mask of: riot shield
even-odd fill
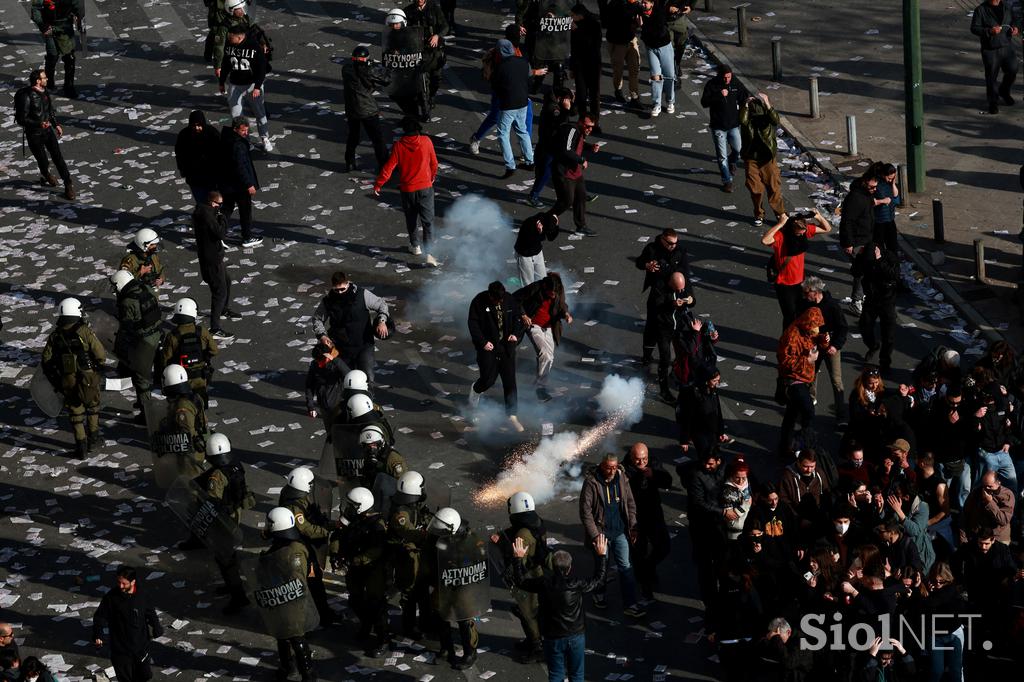
[[[378,513],[385,519],[390,519],[391,498],[397,490],[397,479],[386,473],[378,473],[373,483],[372,492],[374,496],[374,511]]]
[[[365,456],[359,441],[359,435],[364,425],[336,424],[331,428],[331,446],[333,453],[335,471],[339,480],[351,482],[350,487],[359,485],[359,479],[362,473]],[[321,466],[324,464],[322,459]]]
[[[424,40],[421,26],[407,26],[402,29],[396,30],[386,27],[382,36],[382,63],[390,76],[390,82],[386,90],[387,94],[392,97],[415,97],[425,92],[424,82],[425,74],[423,67]]]
[[[117,329],[119,324],[116,318],[112,315],[102,310],[97,309],[89,312],[86,317],[86,321],[100,342],[108,353],[114,353],[114,346]]]
[[[470,528],[453,536],[437,539],[437,565],[439,614],[444,620],[453,621],[472,619],[484,613],[490,607],[489,588],[490,578],[486,543]]]
[[[123,338],[119,344],[115,341],[115,347],[119,346],[120,354],[115,350],[118,359],[125,367],[138,374],[145,376],[152,376],[155,356],[161,340],[161,335],[153,335],[149,337]]]
[[[33,375],[29,387],[32,398],[41,411],[49,417],[54,418],[60,415],[64,407],[64,398],[62,394],[56,391],[45,374],[41,365],[39,365]]]
[[[192,447],[191,440],[186,433],[167,431],[165,418],[167,410],[167,401],[161,401],[150,395],[140,397],[145,418],[152,457],[155,482],[160,489],[168,489],[178,477],[178,454],[186,447],[190,453]]]
[[[314,474],[312,494],[315,503],[329,519],[337,518],[336,513],[340,508],[341,492],[332,442],[327,441],[324,445],[319,465]]]
[[[184,524],[191,534],[200,539],[219,559],[228,559],[242,541],[242,533],[237,523],[224,508],[213,499],[194,482],[180,476],[169,487],[164,500],[172,511]]]
[[[262,554],[243,560],[242,565],[250,600],[259,612],[267,633],[276,639],[285,639],[300,637],[316,629],[319,624],[319,616],[309,592],[306,576],[307,566],[289,545],[270,554]]]
[[[533,56],[537,60],[564,60],[570,57],[572,19],[570,13],[572,3],[568,0],[540,0],[539,22],[536,28],[536,39]]]

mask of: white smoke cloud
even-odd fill
[[[583,467],[579,461],[588,451],[606,443],[617,429],[631,427],[643,417],[644,381],[639,378],[625,379],[617,375],[608,375],[596,399],[603,417],[599,423],[580,434],[565,431],[542,439],[533,452],[526,452],[507,469],[501,472],[494,483],[476,492],[475,501],[482,506],[495,506],[502,503],[515,492],[525,491],[533,495],[537,504],[542,504],[565,492],[578,490]]]

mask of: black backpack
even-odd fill
[[[266,51],[265,56],[267,64],[267,72],[272,72],[272,62],[275,48],[272,40],[260,25],[253,23],[249,30],[249,35],[255,38],[260,45],[266,47]]]
[[[31,87],[25,86],[16,91],[14,98],[14,119],[16,124],[23,127],[26,125],[25,115],[28,110],[28,99],[30,95]]]

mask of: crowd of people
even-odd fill
[[[818,210],[786,212],[777,157],[779,116],[765,93],[750,94],[724,64],[702,90],[723,192],[730,192],[741,160],[757,226],[766,225],[765,199],[774,215],[761,239],[781,318],[774,400],[785,409],[772,462],[737,454],[721,406],[716,325],[702,310],[681,232],[667,227],[634,258],[648,299],[638,363],[643,374],[656,362],[658,396],[675,409],[680,481],[687,492],[689,536],[708,637],[729,680],[957,680],[996,672],[1019,659],[1024,603],[1018,480],[1024,475],[1023,371],[1008,343],[994,343],[972,367],[953,349],[938,346],[914,365],[909,383],[893,384],[897,295],[901,288],[896,216],[901,197],[893,165],[877,162],[855,181],[833,217]],[[508,527],[483,538],[431,486],[398,449],[395,431],[376,401],[375,346],[396,330],[389,303],[339,270],[312,315],[305,399],[308,417],[322,420],[327,437],[321,462],[291,469],[262,532],[267,544],[253,560],[240,551],[240,515],[257,504],[227,434],[211,432],[205,417],[219,340],[233,338],[220,319],[234,319],[226,261],[235,206],[243,249],[261,245],[253,226],[253,198],[260,189],[244,107],[253,114],[262,152],[274,152],[264,94],[273,59],[273,40],[247,14],[246,0],[211,2],[206,50],[232,118],[220,133],[196,109],[174,144],[177,166],[194,199],[193,228],[201,278],[210,288],[209,326],[204,328],[195,298],[179,298],[168,322],[158,301],[165,274],[154,229],[136,231],[110,278],[116,299],[118,375],[130,380],[153,453],[154,478],[187,531],[181,550],[207,549],[222,576],[227,617],[255,608],[277,643],[279,680],[297,671],[305,682],[317,677],[307,633],[345,618],[332,607],[323,573],[342,572],[364,653],[378,659],[402,637],[438,639],[437,658],[466,671],[479,657],[475,620],[490,605],[470,583],[447,581],[447,572],[486,563],[488,542],[504,560],[502,575],[523,629],[516,660],[546,663],[550,680],[584,680],[586,606],[606,611],[606,571],[615,566],[624,617],[641,620],[656,600],[658,566],[672,551],[660,494],[674,479],[638,441],[623,456],[608,452],[582,479],[578,514],[586,548],[596,559],[593,577],[580,577],[569,552],[549,548],[544,522],[528,490],[507,498]],[[673,112],[686,53],[689,0],[599,0],[596,13],[582,3],[524,1],[480,66],[492,92],[489,115],[468,141],[473,154],[495,126],[507,180],[521,170],[535,174],[529,204],[538,210],[518,224],[512,270],[471,299],[464,334],[473,344],[479,376],[467,390],[469,411],[500,378],[509,428],[525,431],[518,417],[517,349],[527,337],[535,352],[534,390],[540,403],[552,400],[549,381],[560,339],[573,319],[560,273],[548,271],[542,248],[565,229],[559,218],[572,208],[572,233],[589,237],[585,171],[599,149],[602,45],[606,43],[615,100],[648,117]],[[367,46],[356,46],[342,74],[348,131],[344,171],[358,169],[359,131],[368,132],[376,164],[375,195],[397,172],[410,253],[439,268],[432,250],[438,156],[424,128],[443,80],[445,36],[454,31],[454,1],[417,0],[386,14],[382,65],[374,65]],[[107,351],[74,297],[59,301],[32,395],[50,417],[67,410],[79,459],[102,444],[98,417]],[[56,139],[62,134],[49,98],[57,59],[65,64],[64,95],[75,98],[74,59],[64,49],[83,10],[74,0],[54,0],[37,12],[48,59],[16,97],[16,112],[47,185],[56,185],[47,154],[63,179],[67,198],[76,196]],[[93,643],[105,647],[121,682],[151,678],[151,642],[163,629],[135,569],[125,564],[94,615]],[[804,268],[810,240],[836,226],[852,279],[848,304]],[[0,624],[0,654],[5,680],[48,680],[50,674],[36,657],[21,658],[9,625]],[[383,89],[402,111],[401,132],[389,152],[384,145],[377,91]],[[818,375],[826,365],[835,421],[818,416]],[[639,104],[640,42],[646,48],[653,104]],[[851,339],[851,316],[864,346],[864,364],[842,363]],[[396,628],[388,615],[389,595],[397,595],[402,614]],[[556,199],[549,209],[540,196],[550,180]],[[843,370],[857,373],[848,392]]]

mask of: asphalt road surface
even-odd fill
[[[306,0],[277,0],[252,10],[276,42],[275,64],[266,88],[275,152],[254,152],[263,190],[257,196],[256,231],[267,239],[261,247],[229,253],[233,301],[244,319],[224,323],[237,337],[222,344],[209,418],[244,461],[259,506],[244,517],[247,550],[260,549],[257,529],[292,466],[318,461],[324,436],[319,422],[306,416],[302,393],[311,342],[310,317],[332,271],[341,269],[394,304],[400,331],[377,347],[379,399],[399,433],[398,449],[432,482],[449,486],[452,503],[482,533],[506,521],[504,509],[474,508],[470,495],[496,475],[509,449],[538,438],[545,422],[556,432],[581,431],[597,422],[593,400],[606,374],[637,375],[644,299],[632,258],[667,225],[681,230],[695,271],[699,313],[710,315],[719,331],[723,401],[736,442],[729,450],[746,453],[762,476],[772,474],[780,411],[771,399],[780,315],[762,267],[767,256],[745,192],[721,193],[699,94],[709,69],[698,54],[687,61],[675,114],[647,120],[604,97],[602,147],[587,172],[589,190],[600,197],[587,207],[597,238],[560,239],[547,246],[548,268],[562,273],[575,319],[556,352],[552,403],[537,405],[532,392],[533,353],[524,343],[518,360],[523,436],[491,429],[467,431],[465,395],[476,374],[465,322],[468,300],[496,267],[506,281],[515,276],[511,227],[527,215],[528,172],[502,182],[502,162],[493,137],[473,157],[466,143],[488,107],[478,57],[498,39],[509,8],[480,1],[461,9],[435,116],[427,125],[442,164],[437,184],[442,268],[431,269],[408,253],[395,180],[379,200],[370,196],[368,172],[341,174],[344,133],[340,62],[357,43],[369,43],[376,58],[386,5]],[[142,585],[161,611],[168,632],[153,650],[159,679],[266,678],[276,664],[273,641],[262,633],[253,609],[233,618],[221,617],[215,567],[206,555],[173,548],[185,536],[152,482],[143,428],[131,423],[131,391],[103,393],[103,446],[86,461],[72,459],[66,422],[47,419],[31,404],[27,386],[53,318],[55,302],[76,295],[99,321],[114,307],[107,278],[135,229],[157,228],[168,275],[160,299],[165,307],[190,294],[208,311],[208,290],[200,283],[189,222],[192,201],[173,164],[173,139],[194,107],[224,125],[228,113],[202,55],[206,11],[198,0],[177,3],[86,0],[89,56],[79,56],[78,102],[55,97],[65,130],[62,148],[76,179],[77,203],[39,185],[32,156],[23,158],[9,105],[0,112],[0,236],[0,378],[0,464],[4,518],[0,519],[0,618],[14,622],[25,653],[40,654],[67,680],[82,679],[110,663],[90,645],[92,613],[120,561],[142,566]],[[685,498],[678,484],[665,495],[667,520],[674,531],[671,557],[661,566],[661,586],[646,618],[627,623],[613,585],[607,611],[589,610],[587,679],[712,679],[718,670],[706,638],[685,529]],[[493,587],[493,610],[480,619],[482,655],[474,668],[458,674],[408,642],[388,660],[361,658],[349,625],[312,634],[320,674],[324,679],[428,679],[497,678],[546,679],[543,665],[517,665],[508,654],[521,634],[506,591]],[[925,282],[902,298],[896,367],[903,371],[929,346],[970,344],[956,315],[931,299]],[[10,104],[16,82],[42,62],[41,46],[23,1],[0,7],[0,42],[13,47],[0,56],[1,103]],[[588,461],[643,439],[657,461],[671,470],[678,455],[671,411],[651,383],[642,421],[588,452]],[[573,490],[562,490],[540,509],[553,538],[574,552],[582,573],[590,571]],[[790,206],[836,203],[829,187],[789,151],[781,153]],[[807,263],[842,297],[849,294],[849,272],[832,235],[813,240]],[[479,207],[453,212],[456,200],[473,193],[490,199],[506,218],[500,223]],[[843,353],[850,387],[865,348],[856,336]],[[822,385],[821,429],[832,438],[829,391]],[[345,608],[344,581],[328,575],[334,607]],[[387,103],[385,129],[398,126],[397,107]],[[372,150],[360,148],[364,167],[372,166]]]

